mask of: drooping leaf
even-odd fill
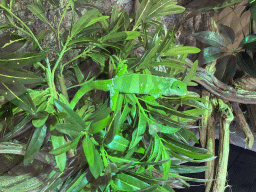
[[[26,39],[21,36],[12,34],[8,35],[4,35],[0,36],[0,58],[4,57],[6,54],[15,52],[19,50],[26,42]]]
[[[99,150],[94,150],[94,162],[93,166],[89,166],[89,168],[91,172],[95,179],[97,179],[104,169],[103,161],[102,160],[101,156],[98,151]]]
[[[244,49],[248,49],[253,51],[254,53],[256,50],[256,35],[247,35],[242,41],[240,44]]]
[[[47,24],[52,27],[46,16],[42,7],[36,4],[31,4],[26,7],[37,17],[42,21]]]
[[[232,44],[234,43],[235,38],[235,34],[234,30],[230,27],[222,24],[219,24],[219,30],[220,34],[222,34],[226,39],[227,40]]]
[[[239,52],[236,56],[236,61],[239,66],[249,75],[254,76],[252,77],[256,77],[256,63],[250,56],[250,55],[243,51],[241,52]]]
[[[63,172],[66,166],[67,158],[65,153],[62,153],[62,154],[55,156],[55,158],[57,165],[60,170],[61,171]],[[64,145],[65,144],[65,140],[64,136],[59,136],[51,135],[51,140],[53,147],[53,149],[55,149],[59,147]]]
[[[235,75],[236,69],[236,60],[235,56],[231,55],[228,55],[224,57],[219,59],[219,65],[217,64],[216,68],[215,77],[224,83],[228,83],[231,78]]]
[[[39,151],[42,145],[45,138],[46,134],[47,127],[45,125],[39,128],[35,128],[37,129],[35,130],[27,148],[24,158],[24,165],[29,165],[27,164],[32,163],[35,157]]]
[[[226,46],[223,39],[220,35],[218,35],[211,31],[204,31],[202,32],[196,33],[192,35],[194,37],[202,42],[210,45],[213,46],[219,47],[219,48],[224,46],[225,48]]]
[[[42,78],[27,72],[20,72],[16,70],[8,69],[9,68],[0,67],[0,82],[3,83],[12,83],[16,81],[19,81],[20,83],[27,84],[39,83],[43,82],[43,80]]]
[[[143,0],[142,1],[137,11],[135,18],[135,24],[133,28],[134,30],[139,26],[142,21],[145,22],[150,12],[151,8],[153,4],[153,1]]]
[[[149,184],[142,181],[132,176],[123,173],[119,173],[121,174],[118,174],[116,179],[114,181],[115,185],[116,185],[118,190],[125,191],[134,191],[139,190],[144,188],[149,187]]]
[[[90,167],[91,165],[91,168],[94,164],[94,153],[95,149],[94,145],[91,140],[87,135],[83,140],[83,142],[82,143],[85,156]]]
[[[199,66],[203,66],[202,65],[213,61],[221,57],[225,52],[226,51],[217,47],[206,47],[208,48],[204,48],[200,53],[198,59]]]
[[[31,114],[33,116],[37,115],[36,114],[36,108],[31,98],[23,84],[18,81],[16,81],[12,84],[2,83],[0,85],[0,94],[5,96],[5,99],[12,102],[12,103]]]
[[[55,155],[59,155],[66,152],[71,149],[75,148],[77,145],[82,135],[79,135],[79,136],[74,139],[74,140],[67,143],[49,152],[51,154]]]
[[[78,125],[77,128],[78,131],[82,131],[86,129],[87,127],[87,125],[79,115],[75,112],[67,105],[61,101],[56,99],[55,98],[54,103],[55,105],[60,112],[63,112],[67,113],[67,120],[71,123]]]
[[[130,143],[129,148],[130,149],[136,146],[140,141],[143,137],[143,135],[146,129],[146,125],[147,123],[146,119],[142,113],[140,112],[139,114],[139,118],[138,127],[134,130],[132,135],[132,139]]]

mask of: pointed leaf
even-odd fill
[[[39,128],[35,128],[37,129],[35,130],[27,148],[24,159],[24,165],[29,165],[27,164],[32,163],[35,157],[39,151],[44,141],[46,134],[47,127],[45,125]]]
[[[70,136],[71,137],[77,137],[80,133],[81,131],[78,130],[75,124],[67,123],[60,123],[62,124],[57,124],[55,127],[55,129],[64,134],[66,134]]]
[[[94,153],[95,149],[94,145],[89,137],[88,136],[84,138],[82,144],[85,156],[89,165],[89,166],[93,166],[94,164]]]
[[[198,48],[190,46],[186,46],[179,45],[171,47],[168,51],[162,54],[162,55],[167,56],[176,56],[182,54],[188,54],[199,53],[201,50]]]
[[[226,39],[227,40],[232,44],[234,43],[235,38],[235,34],[234,30],[230,27],[222,24],[219,24],[219,30],[220,34],[222,34]]]
[[[34,4],[30,4],[32,5],[28,5],[27,8],[37,17],[42,21],[50,26],[51,26],[51,25],[46,16],[45,15],[44,11],[41,6]]]
[[[219,65],[216,66],[216,71],[214,75],[215,75],[215,77],[224,83],[228,83],[231,78],[235,75],[236,69],[236,57],[232,55],[228,55],[224,57],[219,59]]]
[[[199,64],[199,66],[202,66],[204,64],[209,63],[221,57],[225,52],[226,51],[217,47],[208,47],[206,48],[205,48],[200,52],[198,60]]]
[[[100,175],[104,169],[103,161],[102,160],[101,156],[97,150],[94,150],[94,164],[93,166],[89,166],[89,168],[91,172],[95,179],[97,179]]]
[[[107,145],[105,145],[109,148],[113,150],[124,152],[128,146],[129,145],[129,141],[123,137],[119,136],[120,135],[115,135],[113,141]]]
[[[59,155],[66,152],[71,149],[75,148],[77,145],[80,139],[81,135],[80,134],[77,138],[72,141],[65,144],[49,152],[51,154],[55,155]]]
[[[253,51],[254,53],[256,50],[256,35],[248,35],[242,40],[241,45],[244,49],[248,49]]]
[[[54,103],[55,105],[60,112],[63,112],[67,113],[67,120],[71,123],[78,125],[77,129],[78,131],[82,131],[86,129],[87,127],[87,125],[79,115],[75,112],[67,105],[61,101],[56,99],[55,98]]]
[[[236,56],[236,61],[239,66],[249,75],[254,76],[252,77],[256,77],[256,63],[250,56],[250,55],[245,52],[239,52]]]
[[[123,173],[119,173],[121,174],[118,174],[116,179],[114,181],[115,184],[119,190],[124,191],[134,191],[142,189],[150,186],[149,184],[142,181],[132,176]]]
[[[62,154],[55,156],[55,158],[57,165],[61,172],[63,172],[66,166],[66,164],[67,158],[65,153],[62,153]],[[57,136],[51,135],[51,140],[53,147],[53,149],[55,149],[65,144],[65,140],[64,136]]]
[[[191,36],[193,36],[197,39],[204,43],[208,44],[212,46],[221,47],[225,46],[226,48],[226,46],[223,39],[220,35],[218,35],[211,31],[205,31],[197,33],[196,33]]]

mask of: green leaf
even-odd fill
[[[228,83],[230,79],[234,77],[236,70],[236,57],[232,55],[227,55],[227,56],[220,58],[219,59],[219,66],[217,63],[216,70],[216,71],[214,75],[216,78],[224,83]]]
[[[66,134],[70,136],[71,137],[76,137],[82,132],[78,130],[75,124],[67,123],[60,123],[62,124],[57,124],[55,127],[55,129],[64,134]]]
[[[14,83],[13,84],[1,83],[0,86],[0,94],[4,95],[6,99],[25,111],[26,111],[33,116],[37,115],[36,114],[36,108],[34,103],[27,91],[23,84],[18,81],[14,81]]]
[[[65,168],[66,164],[67,158],[65,153],[62,153],[62,154],[55,156],[55,158],[57,165],[61,172],[63,172]],[[53,148],[54,149],[55,149],[59,147],[64,145],[65,143],[65,141],[64,136],[57,136],[51,135],[51,140]]]
[[[252,34],[254,35],[248,35],[244,38],[240,44],[240,47],[241,45],[244,49],[248,49],[253,51],[254,53],[256,50],[256,35]]]
[[[158,3],[155,3],[153,7],[152,7],[150,12],[148,16],[148,18],[157,17],[163,16],[171,14],[176,14],[181,13],[185,11],[185,8],[181,6],[177,5],[176,6],[177,2],[173,2],[172,0],[163,0],[159,1],[155,1]]]
[[[118,135],[115,135],[113,141],[110,143],[106,145],[109,148],[113,150],[124,152],[127,148],[129,144],[129,140],[125,139],[125,138]]]
[[[189,72],[185,77],[183,81],[183,82],[187,84],[191,81],[194,76],[195,76],[198,64],[198,60],[196,60],[193,64],[189,71]]]
[[[137,11],[135,18],[135,23],[133,29],[133,31],[137,29],[137,27],[142,23],[140,22],[145,22],[150,12],[151,8],[153,5],[153,1],[143,0],[142,1]]]
[[[119,122],[121,114],[121,111],[120,110],[118,111],[114,114],[114,120],[113,120],[107,133],[105,136],[104,141],[105,144],[107,144],[111,143],[116,135],[117,132],[119,127]]]
[[[149,187],[149,184],[142,181],[132,176],[123,173],[119,173],[121,174],[118,174],[116,179],[114,181],[115,184],[119,190],[124,191],[134,191],[139,190],[144,188]]]
[[[191,36],[193,36],[197,39],[204,43],[208,44],[212,46],[221,47],[226,47],[226,46],[223,39],[220,35],[218,35],[211,31],[204,31],[202,32],[196,33]]]
[[[182,54],[186,54],[199,53],[201,50],[198,48],[190,46],[177,45],[172,47],[166,52],[161,54],[161,55],[166,56],[176,56]]]
[[[222,24],[219,24],[219,30],[220,34],[222,34],[225,38],[227,40],[232,44],[234,43],[235,38],[235,34],[234,30],[230,27]]]
[[[172,173],[185,174],[192,173],[205,172],[203,171],[207,170],[207,166],[188,166],[176,165],[172,165],[170,169],[170,172]]]
[[[89,165],[89,166],[93,166],[94,164],[94,153],[95,149],[94,145],[91,140],[87,135],[83,140],[82,144],[85,156]]]
[[[50,23],[45,15],[44,11],[41,6],[34,4],[30,4],[32,5],[28,5],[27,8],[37,17],[42,21],[47,24],[52,27]]]
[[[243,51],[241,52],[239,52],[236,56],[236,61],[239,66],[248,74],[254,77],[256,77],[256,64],[254,60],[250,57],[250,55]]]
[[[77,138],[72,141],[65,144],[55,149],[54,149],[48,153],[55,155],[59,155],[66,152],[71,149],[75,148],[77,145],[80,139],[80,137],[83,135],[79,135]]]
[[[4,35],[0,36],[0,58],[4,57],[5,55],[9,53],[13,53],[17,51],[22,47],[23,47],[26,42],[26,39],[21,36],[17,35],[11,34],[9,35]]]
[[[64,112],[67,113],[67,120],[71,123],[78,125],[77,129],[78,131],[82,131],[86,129],[87,127],[87,125],[79,115],[75,112],[68,106],[66,104],[59,100],[55,99],[54,102],[55,105],[60,112]]]
[[[3,83],[14,83],[15,81],[19,81],[20,83],[25,84],[41,83],[43,80],[42,78],[35,75],[31,75],[31,73],[26,72],[20,72],[16,70],[8,69],[9,68],[0,67],[0,82]]]
[[[109,115],[109,116],[103,119],[96,122],[92,122],[90,125],[89,132],[90,133],[94,134],[97,133],[108,126],[112,120],[113,118],[113,117]]]
[[[44,141],[46,134],[47,127],[45,125],[39,128],[36,128],[30,141],[25,154],[24,159],[24,165],[29,165],[27,164],[32,163],[35,157],[39,151]]]
[[[49,30],[41,30],[36,36],[37,39],[39,43],[46,37],[44,36],[46,36],[52,32]],[[38,45],[34,40],[33,45],[33,49],[35,49],[39,46]]]
[[[100,175],[104,169],[103,161],[102,160],[101,156],[97,150],[94,150],[94,164],[93,166],[89,166],[89,168],[91,172],[95,179],[97,179]]]
[[[73,26],[71,30],[71,33],[70,37],[72,38],[76,36],[79,33],[85,28],[88,27],[93,24],[101,20],[104,20],[108,18],[108,16],[96,17],[99,15],[99,11],[96,9],[94,9],[87,12],[81,17],[78,20]]]
[[[137,128],[133,131],[132,135],[132,139],[129,146],[129,149],[131,149],[137,145],[143,137],[143,135],[146,129],[146,125],[147,123],[146,119],[142,113],[140,111],[139,116],[139,120]]]
[[[59,3],[60,4],[59,0],[48,0],[50,4],[54,6],[59,7]]]
[[[101,39],[102,42],[110,41],[111,42],[116,42],[120,41],[131,40],[135,39],[140,36],[140,32],[136,31],[124,31],[120,32],[114,32],[110,33],[105,36],[104,35]]]
[[[116,3],[112,9],[111,17],[110,20],[110,24],[111,26],[116,22],[118,18],[119,8],[117,4]]]
[[[204,64],[209,63],[213,61],[214,61],[222,56],[225,52],[226,51],[217,47],[206,47],[208,48],[204,48],[200,53],[198,58],[199,64],[199,66],[202,66]]]

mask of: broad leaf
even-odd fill
[[[256,35],[247,35],[242,41],[240,45],[245,49],[248,49],[253,51],[254,53],[256,50]]]
[[[226,51],[217,47],[208,47],[206,48],[205,48],[200,52],[198,60],[199,64],[199,66],[202,66],[204,64],[209,63],[221,57],[225,52]]]
[[[60,123],[62,124],[57,124],[55,127],[55,129],[64,134],[66,134],[70,136],[71,137],[77,137],[80,133],[81,131],[78,130],[75,124],[67,123]]]
[[[239,52],[236,56],[236,61],[239,66],[249,75],[254,76],[252,77],[256,77],[256,63],[250,56],[250,55],[245,52]]]
[[[62,154],[55,156],[55,158],[57,165],[60,170],[61,171],[63,172],[65,168],[66,164],[67,158],[65,153],[62,153]],[[65,144],[65,140],[64,136],[57,136],[51,135],[51,140],[53,147],[53,149],[55,149],[59,147],[64,145]]]
[[[201,32],[193,34],[194,37],[204,43],[208,44],[212,46],[221,47],[226,47],[226,46],[223,39],[220,35],[218,35],[211,31],[205,31]]]
[[[231,43],[229,44],[233,44],[235,39],[235,34],[234,30],[230,27],[222,24],[219,24],[219,30],[220,34],[222,34],[225,38],[227,40]]]
[[[236,60],[235,56],[231,55],[228,55],[224,57],[219,59],[218,63],[216,67],[215,77],[224,83],[228,83],[231,78],[235,75],[236,69]]]

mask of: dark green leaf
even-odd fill
[[[139,115],[139,119],[138,126],[133,132],[132,135],[132,139],[130,143],[129,148],[130,149],[136,146],[140,141],[143,137],[143,135],[146,129],[146,125],[147,123],[146,119],[142,113],[140,111]]]
[[[170,167],[170,172],[173,173],[185,174],[192,173],[204,172],[207,168],[207,166],[182,166],[180,165],[176,166],[172,165],[171,169]]]
[[[208,44],[212,46],[221,47],[225,46],[226,48],[226,46],[223,39],[220,35],[218,35],[211,31],[201,31],[203,32],[196,33],[191,36],[193,36],[197,39],[204,43]]]
[[[45,15],[44,11],[41,6],[34,4],[30,4],[32,5],[28,5],[27,8],[37,17],[42,21],[50,26],[51,26],[51,25],[46,16]]]
[[[78,130],[75,124],[67,123],[60,123],[62,124],[57,124],[55,127],[55,129],[64,134],[66,134],[70,136],[71,137],[77,137],[80,133],[81,131]]]
[[[220,58],[219,59],[216,68],[215,77],[224,83],[228,83],[231,78],[235,75],[236,69],[236,60],[235,56],[231,55],[227,55],[227,56]]]
[[[253,51],[254,53],[256,50],[256,35],[252,34],[254,35],[248,35],[244,38],[240,44],[240,47],[241,45],[244,49],[248,49]]]
[[[198,64],[198,60],[196,60],[193,64],[189,71],[189,72],[185,77],[183,81],[184,83],[188,84],[192,79],[195,75],[197,68]]]
[[[42,78],[35,75],[31,75],[31,73],[26,72],[20,72],[16,70],[8,69],[9,68],[0,67],[0,82],[3,83],[14,83],[15,81],[19,81],[20,83],[27,84],[40,83],[44,80]]]
[[[199,66],[202,66],[204,64],[209,63],[221,57],[225,52],[226,51],[217,47],[206,47],[208,48],[204,48],[200,53],[198,57]]]
[[[0,38],[0,58],[4,57],[5,55],[9,53],[13,53],[17,51],[26,43],[26,39],[21,36],[17,35],[9,34],[11,35],[2,35]]]
[[[254,77],[256,77],[256,64],[250,56],[250,55],[245,52],[239,52],[236,56],[236,61],[239,66],[248,74]]]
[[[55,99],[54,102],[55,105],[60,112],[64,112],[67,113],[67,120],[71,123],[78,125],[77,128],[78,131],[82,131],[86,129],[88,125],[84,122],[82,118],[68,106],[66,104],[59,100]]]
[[[27,148],[24,159],[24,165],[29,165],[27,164],[32,163],[35,157],[39,151],[44,141],[46,134],[47,127],[45,125],[39,128],[36,128],[35,132],[34,132],[30,142]]]
[[[39,43],[45,38],[45,36],[49,34],[50,33],[52,32],[49,30],[41,30],[36,36],[37,39]],[[33,49],[37,48],[38,46],[38,45],[34,40],[33,45]]]
[[[59,155],[66,152],[71,149],[75,148],[77,145],[80,139],[81,135],[80,134],[77,138],[72,141],[65,144],[49,152],[51,154],[55,155]]]
[[[121,114],[121,111],[120,110],[118,111],[114,114],[114,119],[111,124],[109,130],[105,136],[104,143],[107,144],[108,144],[113,141],[114,138],[119,127],[119,122]]]
[[[114,181],[115,184],[119,190],[124,191],[134,191],[139,190],[145,188],[149,186],[149,184],[142,181],[132,176],[123,173],[119,173],[121,174],[118,174],[116,179]]]
[[[219,24],[219,30],[220,34],[222,34],[226,39],[227,40],[232,44],[234,43],[235,38],[235,34],[234,30],[230,27],[222,24]]]
[[[151,8],[153,5],[153,1],[143,0],[142,1],[137,11],[135,18],[135,23],[133,28],[134,30],[140,25],[142,21],[145,22],[150,12]]]

